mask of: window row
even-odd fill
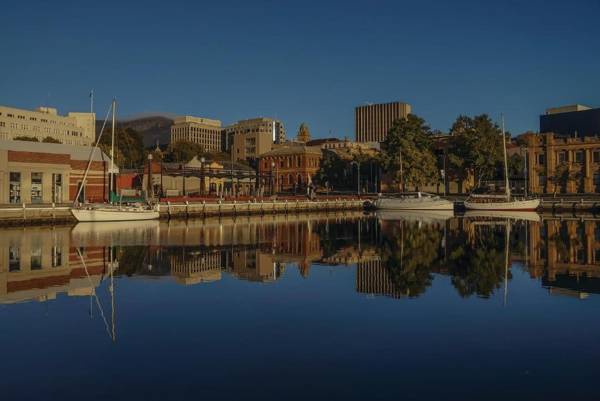
[[[27,255],[22,255],[20,247],[16,246],[9,246],[9,272],[17,272],[21,271],[22,256],[27,258]],[[29,264],[30,270],[42,270],[42,248],[38,246],[31,248],[29,256]],[[58,267],[62,265],[63,257],[62,246],[53,246],[51,252],[51,267]]]
[[[9,172],[9,203],[14,204],[20,204],[23,202],[22,197],[22,178],[23,174],[20,172]],[[43,172],[32,172],[30,176],[30,195],[31,203],[43,203]],[[52,192],[52,202],[57,203],[63,203],[63,179],[62,174],[52,173],[52,184],[51,188]]]

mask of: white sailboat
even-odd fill
[[[429,210],[454,211],[454,203],[437,195],[421,192],[403,192],[399,194],[391,194],[383,196],[380,195],[374,204],[375,208],[379,210],[397,210],[401,211],[418,210]],[[402,155],[400,152],[400,172],[401,180],[403,181]]]
[[[504,161],[505,194],[497,195],[475,194],[471,194],[468,199],[464,201],[464,205],[467,210],[492,211],[534,211],[540,206],[540,200],[536,198],[516,198],[511,195],[508,174],[508,168],[506,144],[504,125],[504,120],[502,117],[502,134]]]
[[[386,195],[379,198],[375,201],[375,209],[382,210],[435,210],[454,211],[454,203],[436,195],[423,192],[410,193],[406,192],[395,196]]]
[[[133,205],[125,205],[109,203],[107,204],[77,204],[79,198],[85,184],[82,184],[79,189],[75,198],[74,204],[71,209],[72,214],[78,222],[96,222],[119,221],[134,221],[159,219],[159,214],[158,205],[153,206],[141,204]],[[112,114],[112,134],[111,143],[109,193],[109,197],[112,197],[114,176],[114,144],[116,117],[116,102],[114,99],[111,106]],[[91,164],[93,154],[99,143],[102,134],[102,130],[91,153],[84,175],[82,182],[85,183]]]

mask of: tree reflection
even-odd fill
[[[442,235],[440,227],[434,224],[425,224],[417,222],[399,221],[392,222],[388,221],[383,223],[385,227],[383,233],[381,251],[382,261],[389,275],[390,281],[400,295],[411,297],[416,297],[424,293],[428,287],[432,285],[433,277],[432,272],[439,263],[439,251]]]
[[[462,297],[468,297],[474,295],[486,298],[490,297],[496,289],[500,288],[504,281],[506,265],[505,244],[506,227],[498,226],[473,226],[470,234],[467,230],[459,230],[453,238],[453,246],[448,258],[448,269],[453,285]]]

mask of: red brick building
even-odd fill
[[[72,202],[75,198],[82,181],[92,151],[92,147],[23,141],[0,141],[0,204],[23,204],[38,203],[43,204]],[[108,199],[108,169],[111,161],[100,149],[94,149],[91,166],[80,199],[90,202],[102,202]]]
[[[276,148],[260,156],[259,165],[260,185],[264,188],[272,188],[276,191],[287,191],[304,188],[312,182],[312,177],[316,174],[320,167],[320,162],[322,158],[322,153],[320,147],[313,147],[301,145],[290,145]]]

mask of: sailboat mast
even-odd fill
[[[110,175],[109,190],[109,200],[112,204],[112,193],[114,189],[114,183],[113,185],[114,177],[114,140],[115,136],[116,110],[116,101],[117,100],[113,99],[112,104],[112,130],[111,137],[110,166],[109,177]]]
[[[510,190],[508,172],[508,164],[507,157],[506,140],[504,122],[504,116],[503,114],[501,118],[502,134],[503,154],[504,158],[505,182],[505,187],[506,195],[509,200],[510,197]]]

